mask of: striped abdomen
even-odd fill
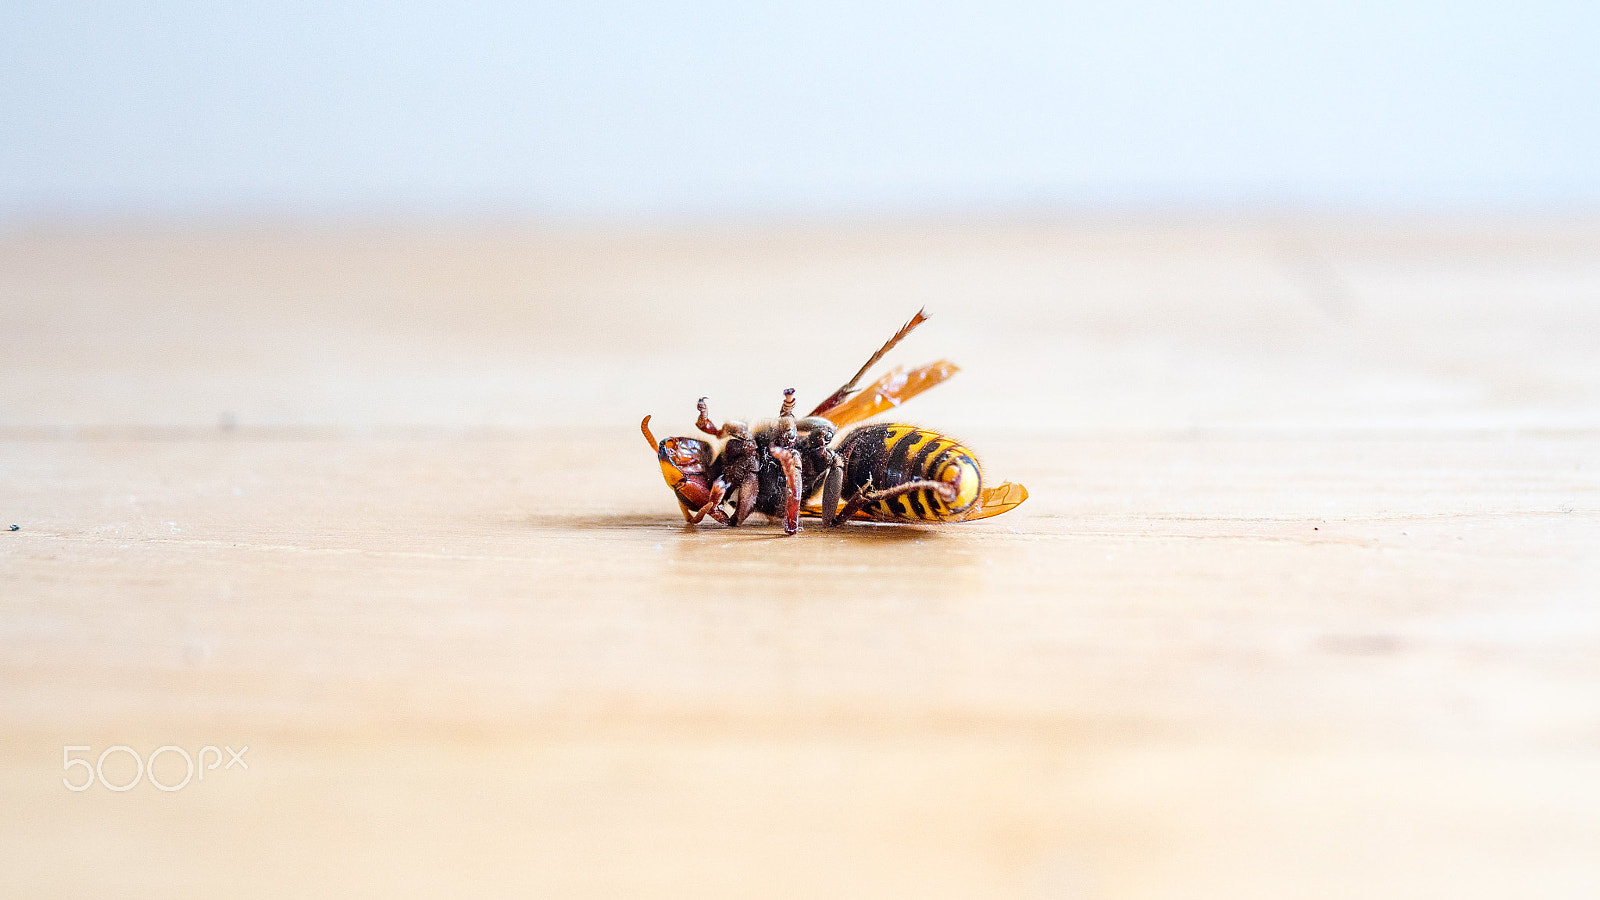
[[[916,481],[933,481],[947,486],[940,489],[922,488],[869,503],[862,511],[872,518],[886,521],[959,522],[981,495],[981,468],[972,452],[951,438],[909,425],[880,423],[851,431],[835,448],[847,458],[843,495],[848,497],[870,480],[871,490],[877,492]]]

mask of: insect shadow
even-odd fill
[[[746,540],[786,538],[780,523],[770,526],[758,523],[736,529],[729,529],[712,532],[657,514],[628,514],[552,515],[539,515],[527,517],[522,520],[529,528],[544,530],[548,529],[611,530],[669,532],[720,538],[735,537]],[[834,539],[886,543],[903,543],[941,536],[941,529],[898,523],[853,522],[840,528],[824,529],[819,520],[806,520],[813,525],[801,531]]]

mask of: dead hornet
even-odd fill
[[[794,417],[794,388],[786,389],[777,418],[715,424],[709,416],[706,397],[698,401],[697,427],[722,445],[695,437],[669,437],[657,442],[649,427],[650,415],[641,421],[641,430],[656,453],[663,476],[676,497],[686,521],[696,525],[707,515],[727,526],[738,526],[754,511],[783,519],[786,534],[798,532],[800,514],[820,517],[828,528],[852,519],[906,523],[951,523],[986,518],[1012,510],[1029,497],[1024,486],[1007,482],[987,489],[977,456],[962,444],[936,432],[905,424],[858,424],[948,379],[960,370],[947,359],[909,371],[896,367],[859,392],[856,385],[879,360],[927,318],[921,310],[868,359],[856,375],[803,418]]]

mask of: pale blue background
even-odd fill
[[[0,220],[116,215],[502,215],[603,218],[1099,208],[1589,208],[1600,202],[1600,2],[1183,2],[918,4],[906,3],[402,3],[0,3]]]

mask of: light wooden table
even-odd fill
[[[605,231],[483,228],[22,229],[0,235],[0,894],[10,896],[1105,897],[1600,897],[1600,220],[1321,222],[1088,222]],[[945,529],[685,528],[635,425],[649,412],[662,432],[689,433],[694,399],[708,393],[716,415],[769,414],[782,387],[811,401],[833,387],[901,320],[925,303],[934,318],[894,355],[906,364],[950,356],[965,370],[899,416],[960,435],[983,455],[991,475],[1026,482],[1033,498],[994,520]],[[165,793],[149,783],[78,791],[107,748],[128,747],[163,784],[180,782],[186,753],[247,747],[239,762]],[[111,751],[105,781],[134,774],[129,751]]]

